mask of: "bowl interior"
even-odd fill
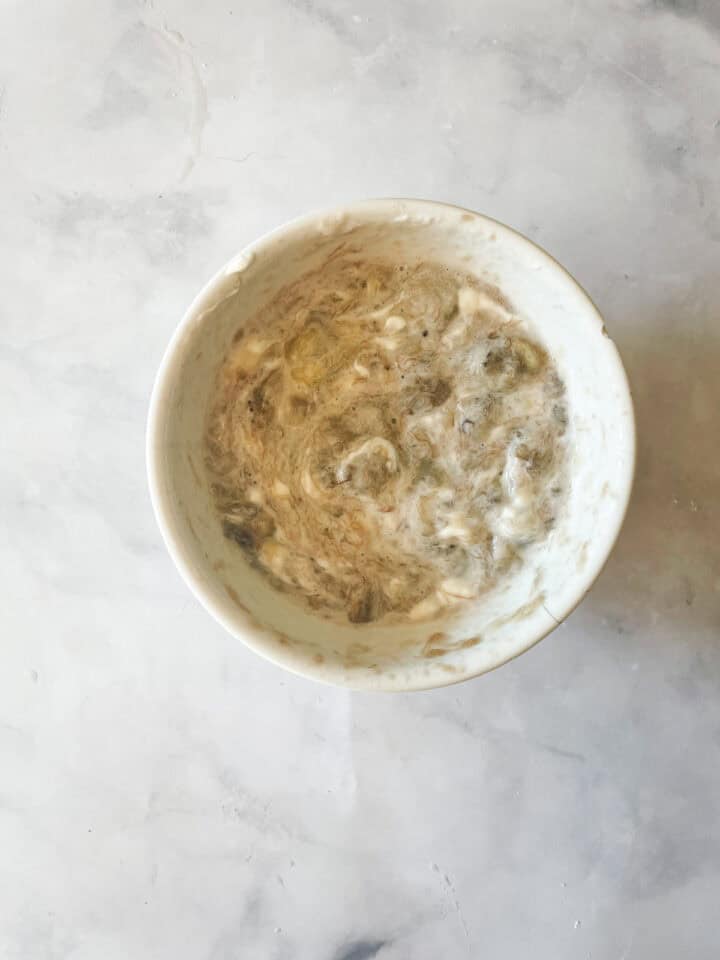
[[[320,679],[361,688],[410,689],[442,685],[486,671],[527,649],[563,619],[588,589],[608,555],[621,524],[629,494],[634,460],[634,430],[631,400],[619,356],[589,298],[559,265],[525,238],[494,221],[453,207],[422,201],[372,201],[346,208],[341,212],[304,218],[268,235],[238,256],[208,284],[189,310],[166,353],[153,395],[148,437],[149,472],[154,504],[169,550],[195,594],[226,627],[255,650],[293,670]],[[522,567],[451,620],[401,626],[334,624],[309,614],[288,595],[277,592],[245,560],[241,551],[224,537],[212,504],[204,467],[203,436],[215,375],[233,336],[251,314],[282,287],[342,247],[399,261],[429,259],[470,272],[500,287],[534,337],[551,353],[566,385],[570,420],[570,488],[566,506],[548,540],[527,552]]]

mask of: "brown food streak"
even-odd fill
[[[429,658],[436,658],[460,650],[469,649],[477,645],[482,640],[481,636],[473,636],[459,642],[454,642],[445,634],[437,632],[431,635],[422,650],[422,656]]]
[[[247,608],[243,603],[234,588],[225,583],[223,585],[226,592],[231,599],[240,610],[251,618],[252,616]]]
[[[198,486],[201,487],[202,485],[202,481],[200,476],[198,472],[192,456],[188,453],[187,460],[189,465],[193,476]]]
[[[543,591],[534,598],[518,608],[511,614],[494,620],[488,625],[488,629],[495,629],[526,618],[536,611],[540,607],[544,605],[546,595]]]
[[[479,635],[469,637],[460,644],[459,649],[469,649],[473,647],[482,642],[482,637]]]
[[[288,647],[294,645],[294,641],[286,634],[274,628],[261,623],[250,611],[241,600],[236,590],[227,583],[223,583],[224,589],[232,601],[245,616],[254,629],[284,647]]]
[[[497,285],[489,283],[483,284],[483,292],[494,302],[505,310],[508,314],[512,314],[515,312],[511,302],[500,289]]]

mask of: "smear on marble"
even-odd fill
[[[536,746],[543,751],[562,758],[574,760],[583,763],[587,760],[583,754],[573,751],[562,749],[550,744],[539,741],[528,740],[527,743]]]
[[[186,127],[187,135],[187,153],[180,171],[179,181],[183,182],[190,174],[202,154],[202,138],[208,115],[207,92],[199,64],[190,44],[180,32],[170,28],[164,21],[157,25],[146,23],[145,26],[159,36],[173,53],[177,61],[179,75],[188,100],[188,114]]]
[[[720,21],[720,8],[715,0],[678,0],[650,0],[650,11],[656,10],[665,11],[685,18],[696,17],[703,22],[706,18],[712,25],[718,25]]]
[[[89,127],[94,130],[101,130],[122,123],[147,112],[149,103],[148,99],[142,91],[132,84],[126,81],[124,77],[116,71],[112,71],[106,76],[98,105],[87,114],[86,121]]]
[[[433,862],[431,865],[432,870],[437,875],[446,898],[451,904],[457,916],[466,939],[470,939],[469,931],[462,910],[454,883],[448,873],[443,872],[439,865]]]
[[[389,940],[369,939],[360,939],[349,942],[338,949],[334,955],[333,960],[372,960],[378,956],[383,948],[393,942]]]
[[[144,193],[124,204],[112,202],[94,193],[78,192],[58,194],[44,202],[40,220],[52,230],[54,251],[74,258],[81,254],[87,257],[96,257],[107,248],[116,249],[118,232],[133,237],[133,251],[138,258],[144,258],[154,267],[185,260],[189,245],[210,234],[213,226],[210,208],[223,206],[225,190],[214,188],[202,196],[196,191],[175,190],[165,194]]]
[[[353,34],[345,19],[333,10],[330,4],[326,5],[317,3],[312,0],[290,0],[290,5],[307,16],[311,20],[330,29],[339,39],[350,41],[354,39]]]
[[[616,61],[607,55],[602,55],[600,59],[613,67],[621,73],[638,84],[656,97],[665,97],[666,95],[664,91],[651,85],[639,75]]]

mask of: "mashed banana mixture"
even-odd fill
[[[433,263],[398,265],[341,254],[284,289],[239,331],[220,371],[207,431],[207,465],[224,532],[281,589],[290,590],[322,615],[356,622],[430,619],[478,596],[521,561],[525,547],[542,539],[551,528],[564,497],[567,413],[563,385],[547,353],[530,339],[497,289]]]

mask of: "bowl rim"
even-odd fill
[[[450,686],[493,671],[529,650],[560,626],[585,598],[606,565],[615,546],[626,517],[634,483],[637,448],[636,422],[631,387],[621,356],[612,338],[606,333],[602,315],[587,291],[557,259],[523,233],[494,218],[458,204],[437,200],[394,197],[381,197],[348,202],[300,215],[268,231],[243,247],[205,282],[189,305],[167,344],[155,377],[150,398],[145,437],[146,468],[151,504],[165,546],[182,579],[202,606],[225,630],[263,658],[299,676],[336,687],[361,691],[406,692],[427,690]],[[490,664],[449,675],[435,675],[431,681],[411,674],[402,679],[362,672],[329,671],[327,666],[314,665],[312,661],[283,656],[276,646],[266,643],[260,627],[253,633],[246,624],[244,631],[228,618],[205,589],[184,548],[184,538],[177,535],[171,509],[160,483],[164,428],[170,406],[166,401],[177,355],[187,333],[212,301],[214,294],[230,273],[238,269],[237,265],[249,263],[260,251],[285,235],[319,226],[323,223],[375,212],[388,220],[399,214],[426,216],[433,211],[441,215],[453,211],[471,215],[529,247],[553,270],[561,274],[572,283],[587,304],[607,338],[619,382],[626,392],[627,415],[619,426],[624,430],[627,449],[627,460],[624,474],[620,475],[612,536],[607,537],[605,554],[579,579],[577,595],[552,623],[520,648]]]

